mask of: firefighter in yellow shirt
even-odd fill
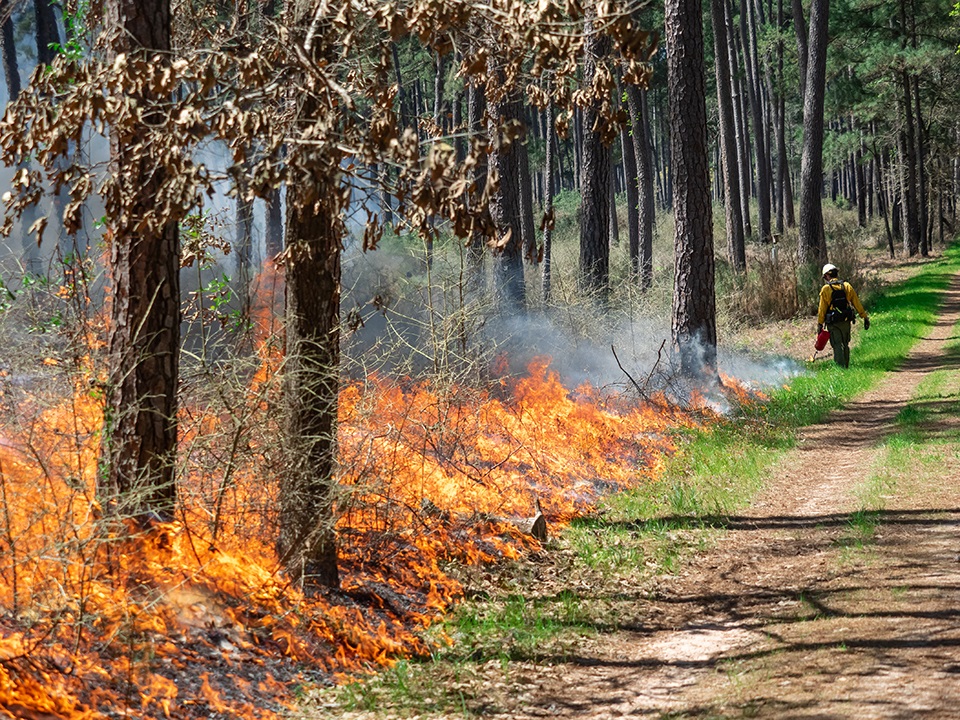
[[[830,341],[836,363],[845,368],[849,367],[850,354],[849,345],[851,337],[851,327],[855,317],[854,310],[863,320],[865,329],[869,329],[870,325],[869,317],[862,305],[854,288],[847,282],[839,280],[837,267],[828,263],[822,268],[824,284],[820,292],[818,316],[818,333],[826,326],[830,336]]]

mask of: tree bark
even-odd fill
[[[636,92],[640,112],[639,117],[640,133],[633,139],[638,165],[638,189],[639,197],[638,210],[640,247],[639,266],[641,290],[647,291],[653,284],[653,234],[655,215],[654,171],[652,149],[652,135],[649,105],[649,91],[633,87],[628,89],[628,98],[632,90]]]
[[[490,194],[490,212],[496,231],[494,261],[494,276],[495,288],[502,310],[511,313],[524,311],[526,304],[524,274],[522,259],[522,222],[520,205],[519,148],[522,138],[509,140],[502,129],[521,120],[521,108],[519,100],[513,97],[500,97],[489,100],[490,135],[494,138],[491,160],[497,182]]]
[[[252,279],[254,204],[253,199],[245,197],[246,189],[242,185],[236,199],[236,228],[237,232],[236,247],[236,270],[237,276],[234,283],[238,291],[241,313],[243,318],[249,318],[250,302],[250,286]]]
[[[582,171],[583,161],[582,157],[583,141],[583,124],[582,113],[579,107],[575,107],[573,111],[573,136],[572,140],[574,153],[574,180],[577,188],[582,187]]]
[[[8,92],[8,101],[12,102],[19,96],[21,89],[21,83],[15,43],[14,30],[12,17],[8,17],[0,29],[0,43],[2,47],[3,68]]]
[[[928,231],[930,225],[928,215],[929,202],[928,195],[926,167],[925,135],[919,86],[919,78],[915,77],[911,81],[915,106],[916,131],[915,162],[917,170],[918,208],[918,225],[920,240],[920,254],[925,257],[929,255]]]
[[[746,269],[745,246],[741,205],[736,142],[731,91],[728,38],[726,31],[723,0],[711,0],[711,20],[714,37],[715,57],[715,72],[717,89],[719,126],[719,144],[721,155],[728,260],[735,271],[739,273]]]
[[[634,124],[633,117],[635,113],[630,112],[631,122],[629,127],[624,125],[621,131],[621,143],[622,147],[625,181],[626,208],[628,243],[628,253],[632,277],[639,278],[640,244],[638,174],[636,150],[634,139],[631,135],[642,131],[639,125]],[[629,89],[628,89],[627,105],[630,109]]]
[[[915,147],[914,118],[910,88],[911,83],[907,70],[900,71],[901,93],[900,102],[904,120],[903,129],[899,135],[899,150],[901,166],[901,196],[903,201],[905,218],[903,242],[905,253],[909,256],[916,255],[920,249],[920,234],[917,195],[917,173]]]
[[[867,199],[868,195],[867,188],[867,178],[864,166],[864,148],[862,130],[857,126],[857,131],[860,136],[860,140],[855,157],[855,172],[857,191],[858,225],[865,228],[867,221]]]
[[[523,249],[523,257],[529,263],[535,266],[538,262],[537,239],[534,218],[534,207],[529,155],[529,126],[527,126],[527,135],[518,143],[516,156],[518,165],[517,171],[520,192],[519,196]]]
[[[555,145],[553,141],[554,131],[554,109],[552,103],[548,103],[546,110],[544,186],[544,210],[543,243],[543,259],[541,281],[542,298],[544,302],[549,302],[552,289],[552,241],[554,218],[553,202],[554,196],[554,149]]]
[[[792,0],[792,6],[794,25],[798,54],[799,79],[800,87],[800,97],[805,99],[806,93],[806,88],[808,53],[808,32],[803,12],[802,0]]]
[[[465,95],[464,89],[461,88],[455,95],[451,113],[451,118],[452,132],[455,134],[454,143],[457,161],[462,163],[465,158],[467,149],[464,137],[463,118],[463,107]]]
[[[434,97],[433,120],[441,135],[446,130],[445,125],[445,111],[444,95],[446,72],[449,56],[435,51],[434,54],[435,74],[434,81]]]
[[[726,36],[732,40],[732,46],[729,53],[730,67],[731,97],[733,105],[735,132],[737,151],[739,188],[744,239],[753,237],[750,209],[751,191],[751,171],[747,114],[739,74],[739,64],[736,59],[739,54],[739,36],[734,29],[732,11],[730,0],[724,0],[724,15],[726,27]]]
[[[679,354],[681,372],[688,376],[716,379],[716,310],[712,216],[710,195],[702,24],[702,7],[699,0],[667,0],[665,8],[665,29],[668,49],[667,65],[670,100],[671,140],[675,187],[674,210],[676,222],[675,280],[672,317],[672,336],[674,347]]]
[[[270,194],[270,198],[266,205],[265,244],[267,260],[272,261],[283,249],[283,210],[281,204],[281,194],[280,189],[273,189]]]
[[[397,88],[397,99],[401,124],[404,128],[413,126],[413,116],[414,112],[409,92],[405,87],[403,81],[399,54],[399,50],[395,42],[391,42],[390,45]]]
[[[581,186],[579,284],[581,291],[605,302],[609,294],[609,273],[610,201],[609,184],[612,149],[605,143],[601,132],[598,99],[585,108],[583,114],[583,137]],[[591,88],[598,69],[598,64],[608,57],[610,50],[610,40],[593,29],[594,16],[587,15],[584,31],[586,36],[584,68],[584,85]]]
[[[761,242],[768,243],[771,239],[770,186],[770,167],[761,94],[759,59],[757,49],[755,13],[751,12],[753,6],[751,0],[743,0],[740,16],[740,26],[745,64],[748,95],[753,124],[754,149],[755,153],[759,232]]]
[[[166,178],[160,159],[151,157],[143,136],[119,136],[115,130],[111,136],[111,158],[115,173],[126,182],[125,193],[136,199],[126,224],[115,224],[110,253],[112,300],[108,345],[110,358],[102,446],[104,475],[98,492],[118,516],[139,516],[150,511],[171,518],[176,503],[175,464],[177,441],[177,393],[180,337],[179,242],[178,224],[173,220],[160,227],[141,226],[140,220],[152,209],[159,189]],[[163,52],[171,49],[171,22],[169,0],[107,0],[104,4],[106,25],[114,33],[111,55]],[[146,106],[151,100],[149,87],[138,100]],[[150,125],[149,113],[143,120]]]
[[[827,41],[827,31],[829,19],[829,0],[812,0],[811,5],[807,71],[805,87],[803,125],[803,146],[801,164],[801,189],[798,256],[801,264],[819,264],[826,261],[826,246],[824,234],[821,195],[823,179],[823,160],[822,156],[824,132],[823,122]]]
[[[339,380],[339,318],[342,221],[340,163],[342,159],[338,150],[323,147],[312,160],[316,165],[288,184],[286,198],[286,232],[287,258],[285,270],[286,324],[286,353],[284,373],[285,434],[287,463],[280,487],[280,529],[277,548],[283,565],[298,582],[335,587],[339,585],[334,507],[336,485],[337,419]],[[302,43],[315,12],[311,0],[287,0],[287,20],[292,42]],[[320,101],[312,94],[290,90],[297,124],[306,128],[320,116]]]
[[[55,13],[50,0],[34,0],[36,24],[37,56],[39,65],[50,65],[57,54],[57,50],[52,47],[60,43],[60,37]],[[148,2],[147,6],[157,4],[154,2]],[[146,7],[144,12],[151,12]]]
[[[883,164],[881,157],[876,157],[873,164],[875,176],[875,185],[877,192],[877,197],[878,205],[883,217],[890,256],[891,258],[895,258],[895,251],[894,238],[889,217],[887,196],[884,190],[884,184],[881,171]]]
[[[608,206],[609,216],[609,244],[611,247],[619,245],[620,240],[619,221],[616,204],[618,172],[611,156],[611,161],[609,165],[608,186],[609,202]]]
[[[485,236],[481,229],[477,228],[472,235],[467,249],[468,287],[472,292],[481,292],[486,290],[486,281],[484,269],[484,252]],[[472,79],[468,87],[467,122],[471,138],[475,142],[480,142],[485,135],[483,120],[486,109],[484,87],[477,79]],[[471,183],[474,189],[474,204],[478,204],[487,182],[487,170],[486,153],[480,153],[478,161],[471,172]]]

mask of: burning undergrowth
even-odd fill
[[[545,357],[534,359],[523,376],[502,378],[483,385],[394,378],[374,373],[343,386],[339,416],[340,494],[337,502],[342,589],[304,593],[283,574],[275,551],[279,437],[279,352],[264,334],[255,374],[223,363],[185,377],[181,417],[180,504],[175,521],[113,518],[98,505],[96,486],[102,396],[92,360],[50,366],[62,379],[30,388],[1,385],[6,422],[0,429],[0,712],[15,717],[208,717],[215,714],[265,718],[283,712],[299,682],[328,682],[339,672],[353,672],[426,652],[445,636],[430,629],[461,591],[448,569],[451,563],[479,564],[517,557],[537,542],[531,521],[541,514],[551,532],[572,518],[591,512],[602,493],[655,480],[675,448],[675,431],[712,420],[709,409],[680,409],[655,396],[641,401],[586,385],[566,387]]]

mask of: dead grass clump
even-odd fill
[[[747,272],[741,276],[736,276],[725,261],[718,264],[718,293],[719,303],[733,326],[747,323],[756,324],[773,319],[786,319],[796,316],[800,308],[799,290],[796,265],[790,253],[761,251],[751,254]]]

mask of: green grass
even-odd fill
[[[453,659],[468,658],[475,661],[494,659],[503,660],[525,660],[565,654],[567,643],[555,642],[564,636],[568,640],[592,633],[591,618],[578,594],[570,590],[562,590],[553,595],[542,597],[514,594],[502,599],[487,599],[486,603],[467,603],[451,618],[446,630],[455,641],[455,646],[442,652],[441,656]]]

